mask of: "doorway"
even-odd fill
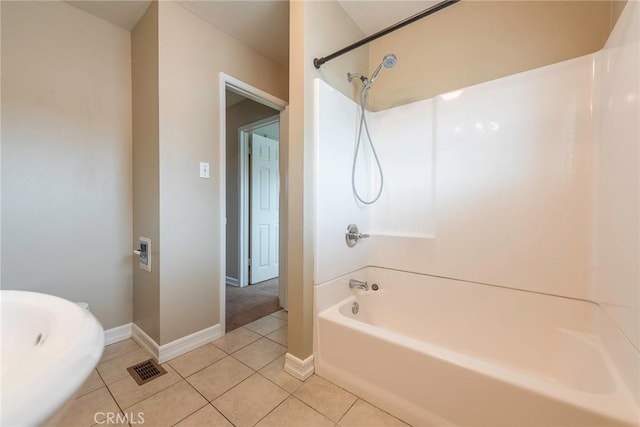
[[[240,200],[236,202],[239,206],[239,214],[240,228],[239,233],[238,260],[239,272],[237,285],[243,287],[279,278],[279,194],[280,186],[279,163],[279,115],[268,117],[238,128],[239,158],[239,190]],[[246,114],[250,106],[240,104],[240,118],[245,121],[258,114],[269,114],[268,110],[263,109]],[[232,199],[228,196],[228,202]]]
[[[284,108],[284,103],[232,79],[227,77],[223,87],[224,115],[224,145],[225,185],[224,263],[223,290],[221,296],[221,315],[224,319],[225,331],[230,331],[286,307],[286,290],[280,277],[280,211],[280,114]]]

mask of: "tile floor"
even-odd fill
[[[163,364],[168,373],[140,387],[130,376],[125,368],[149,358],[148,354],[130,339],[106,347],[101,361],[76,396],[60,425],[66,427],[87,427],[95,425],[207,427],[212,426],[256,426],[261,427],[280,426],[303,427],[341,426],[345,427],[406,426],[406,424],[315,374],[303,383],[283,371],[284,355],[287,350],[287,313],[282,310],[252,322],[227,334],[222,338]],[[126,413],[131,424],[122,422]]]

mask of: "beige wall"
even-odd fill
[[[227,218],[226,241],[226,276],[237,279],[239,278],[240,265],[239,258],[240,223],[239,212],[239,151],[238,128],[247,125],[262,119],[277,115],[278,111],[251,100],[247,99],[226,109],[226,214]]]
[[[132,77],[133,95],[132,99],[133,125],[133,237],[132,248],[139,246],[139,236],[151,238],[151,273],[141,269],[137,258],[133,266],[134,282],[133,293],[134,323],[158,343],[160,339],[160,283],[159,196],[159,127],[158,94],[158,4],[153,2],[131,33],[132,67]]]
[[[325,56],[362,37],[362,33],[335,1],[311,2],[295,2],[290,3],[290,20],[289,143],[281,146],[281,159],[287,159],[288,169],[283,180],[288,190],[287,206],[281,205],[281,210],[286,209],[289,223],[287,230],[288,264],[289,352],[302,360],[312,354],[313,272],[313,79],[319,77],[348,96],[353,96],[355,88],[345,80],[347,71],[366,73],[368,58],[368,48],[363,47],[326,64],[318,71],[312,64],[313,57]]]
[[[1,242],[2,230],[2,199],[1,195],[2,183],[2,119],[1,121],[2,113],[2,86],[0,83],[0,289],[2,289],[2,246]],[[0,46],[2,46],[2,8],[0,5]],[[2,56],[0,51],[0,82],[2,79]]]
[[[370,95],[370,109],[376,111],[430,97],[464,87],[591,53],[602,48],[611,30],[613,9],[610,1],[463,1],[371,43],[369,70],[374,69],[386,53],[396,53],[399,63],[389,72],[381,75]]]
[[[86,301],[106,330],[132,321],[131,190],[131,70],[129,33],[62,2],[16,2],[2,1],[2,229],[2,287],[54,294],[75,301]]]
[[[285,68],[229,36],[180,6],[172,2],[159,2],[159,65],[160,235],[162,240],[160,288],[160,345],[217,324],[225,313],[219,313],[220,276],[220,241],[221,201],[219,168],[220,138],[220,104],[219,73],[223,72],[282,99],[288,99],[288,74]],[[203,161],[211,163],[211,179],[201,179],[198,175],[198,165]]]
[[[611,24],[610,26],[612,30],[616,24],[626,5],[627,4],[627,0],[612,0],[611,4],[612,9]]]

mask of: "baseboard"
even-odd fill
[[[223,336],[223,331],[220,324],[201,330],[189,335],[163,345],[159,345],[141,329],[137,325],[133,324],[132,329],[132,338],[153,356],[161,364],[215,340]]]
[[[226,275],[225,280],[226,284],[233,286],[240,287],[239,279],[227,276]]]
[[[159,351],[159,347],[157,343],[150,337],[140,328],[134,323],[132,326],[132,339],[136,342],[155,358],[158,359]]]
[[[204,329],[161,346],[159,348],[158,362],[163,363],[217,339],[223,336],[224,333],[220,324],[213,325],[214,326]]]
[[[298,358],[287,352],[285,360],[284,370],[299,380],[303,381],[310,377],[314,372],[313,354],[304,360]]]
[[[104,346],[109,345],[132,337],[132,323],[127,324],[112,328],[104,331],[105,338],[104,339]]]

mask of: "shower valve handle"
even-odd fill
[[[350,224],[347,228],[345,234],[345,240],[348,247],[354,247],[360,239],[365,238],[369,238],[370,234],[360,233],[357,224]]]

